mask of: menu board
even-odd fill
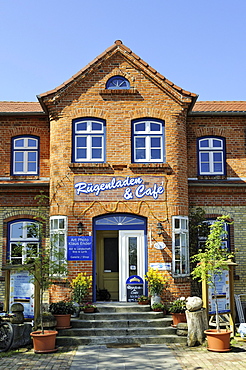
[[[215,279],[216,290],[217,292],[218,312],[221,314],[230,312],[230,296],[229,275],[229,270],[223,270],[221,274],[216,274]],[[208,308],[209,314],[213,315],[214,314],[216,313],[215,298],[215,290],[213,286],[209,284],[208,287]]]
[[[34,285],[31,281],[31,275],[26,271],[21,271],[17,272],[15,271],[11,271],[10,278],[10,310],[12,304],[17,303],[21,303],[24,307],[24,318],[29,318],[34,319]]]

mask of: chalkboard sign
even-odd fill
[[[143,285],[138,284],[134,285],[130,284],[126,286],[127,290],[127,301],[130,302],[136,302],[139,296],[143,295]]]
[[[128,278],[126,282],[127,296],[127,301],[130,302],[136,302],[139,296],[143,295],[143,280],[140,276],[134,275]]]

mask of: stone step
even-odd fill
[[[175,329],[171,327],[143,327],[139,328],[137,327],[133,328],[125,327],[119,328],[77,328],[65,329],[59,330],[59,336],[69,336],[74,337],[79,336],[77,337],[92,336],[100,336],[102,337],[107,336],[111,337],[112,336],[141,336],[141,335],[146,336],[151,336],[152,334],[157,335],[167,335],[176,333]]]
[[[117,328],[124,327],[152,327],[152,328],[157,326],[160,327],[164,327],[171,326],[172,322],[172,319],[168,317],[161,317],[163,318],[149,319],[138,319],[120,320],[122,319],[117,320],[113,319],[109,320],[73,320],[72,319],[71,324],[73,328],[109,328],[113,327],[114,328],[119,327]]]
[[[175,335],[152,335],[154,334],[146,336],[142,335],[134,336],[102,336],[78,337],[74,336],[58,336],[56,342],[58,346],[75,345],[92,345],[113,344],[154,344],[177,343],[181,343],[185,344],[187,340],[186,337],[182,337]]]
[[[96,305],[97,307],[97,311],[102,312],[119,312],[123,313],[132,312],[146,312],[150,311],[150,305],[140,305],[137,303],[116,302],[102,303],[98,303],[97,301]]]
[[[117,320],[121,320],[140,319],[146,320],[156,318],[164,318],[163,312],[159,312],[149,311],[147,312],[128,312],[130,313],[122,312],[124,313],[116,312],[112,312],[104,313],[100,312],[96,313],[80,313],[79,319],[82,320],[112,320],[110,319]],[[164,316],[167,317],[172,317],[168,315],[169,316]]]

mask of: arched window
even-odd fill
[[[128,80],[125,78],[121,76],[113,76],[107,81],[106,85],[106,89],[128,89],[130,88],[130,84]]]
[[[12,138],[12,175],[38,175],[38,168],[39,146],[39,138],[32,136],[20,136]]]
[[[198,139],[198,175],[225,175],[225,139],[218,137],[204,137]]]
[[[31,259],[36,257],[38,253],[40,241],[39,238],[39,226],[38,222],[26,219],[22,219],[24,220],[13,221],[8,224],[8,253],[7,258],[10,263],[14,265],[19,264],[23,264],[26,259]]]
[[[149,163],[150,162],[157,163],[161,163],[165,162],[165,136],[164,121],[159,120],[155,119],[140,119],[133,122],[132,126],[133,138],[132,161],[135,162]]]

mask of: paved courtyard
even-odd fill
[[[84,370],[91,369],[100,369],[104,370],[111,369],[164,369],[168,368],[193,370],[210,369],[242,370],[246,369],[246,342],[233,340],[231,352],[219,353],[207,351],[206,346],[192,347],[188,347],[179,344],[159,345],[143,345],[139,347],[131,348],[108,348],[105,346],[98,346],[98,349],[94,346],[64,347],[60,347],[56,353],[50,354],[35,354],[31,348],[22,348],[16,351],[12,351],[4,354],[0,353],[0,365],[1,370],[6,370],[45,369],[56,369],[69,370],[80,369]],[[134,354],[135,360],[132,359]]]

